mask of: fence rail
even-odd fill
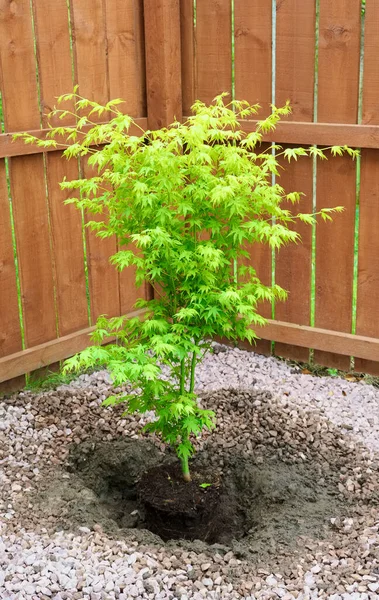
[[[261,117],[270,113],[270,102],[279,105],[290,99],[293,115],[264,140],[283,144],[347,145],[363,148],[359,163],[340,157],[326,163],[308,159],[289,165],[279,181],[286,190],[305,192],[304,210],[344,204],[345,211],[332,226],[322,223],[315,230],[299,225],[304,244],[286,248],[276,257],[266,247],[254,247],[254,265],[265,284],[273,279],[289,291],[288,302],[262,308],[265,316],[272,318],[256,349],[269,354],[275,341],[275,354],[308,362],[311,356],[317,363],[348,370],[354,357],[356,370],[379,374],[379,318],[379,237],[375,231],[379,220],[379,79],[377,70],[379,2],[369,2],[364,13],[358,0],[255,0],[68,0],[22,0],[5,4],[0,13],[0,88],[2,107],[0,147],[0,380],[10,387],[12,378],[67,356],[67,351],[78,350],[99,313],[113,315],[130,312],[137,296],[150,294],[149,289],[135,290],[131,271],[118,274],[107,260],[117,247],[117,239],[101,240],[82,226],[90,215],[81,216],[75,208],[62,204],[65,196],[57,184],[64,178],[86,176],[85,164],[62,160],[60,151],[42,152],[40,148],[10,141],[13,132],[30,131],[44,137],[47,128],[46,113],[54,106],[55,98],[78,84],[82,95],[101,102],[120,96],[126,101],[124,110],[143,126],[160,127],[189,114],[191,103],[198,98],[209,103],[217,93],[228,91],[232,97],[262,104]]]

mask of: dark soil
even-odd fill
[[[184,482],[179,462],[164,464],[151,468],[143,474],[138,486],[138,496],[145,513],[144,526],[151,531],[166,541],[173,539],[184,539],[193,540],[198,539],[208,542],[217,541],[220,527],[220,520],[218,516],[218,508],[220,497],[220,479],[205,472],[201,473],[194,471],[190,482]]]
[[[338,473],[328,478],[321,484],[314,475],[317,464],[289,464],[268,458],[263,464],[254,464],[253,459],[225,450],[220,456],[223,465],[221,488],[218,484],[205,489],[196,488],[200,502],[193,496],[195,487],[191,488],[183,507],[188,513],[194,505],[201,508],[201,499],[210,500],[214,511],[210,529],[203,530],[203,535],[183,534],[183,538],[201,537],[210,543],[230,547],[242,557],[274,555],[280,550],[288,551],[295,550],[301,536],[318,540],[329,532],[330,518],[345,514],[344,506],[338,498]],[[161,544],[161,539],[155,535],[158,529],[138,497],[138,482],[145,471],[162,465],[173,480],[177,467],[177,458],[173,455],[163,455],[152,442],[144,440],[138,441],[123,438],[108,442],[85,442],[72,448],[67,472],[57,471],[51,481],[45,481],[45,489],[38,500],[45,517],[55,523],[57,529],[74,529],[80,526],[94,527],[99,524],[106,533],[120,537],[135,537],[140,543]],[[206,473],[201,451],[191,468],[193,472]],[[159,495],[157,488],[150,488],[145,480],[144,488],[145,500]],[[180,541],[181,545],[188,543],[193,551],[200,543]],[[179,537],[163,532],[162,539]],[[172,499],[178,498],[174,482]],[[168,512],[167,520],[172,526],[172,516]],[[212,503],[221,494],[216,507]],[[194,486],[201,481],[195,476]]]

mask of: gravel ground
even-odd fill
[[[137,438],[142,419],[122,418],[120,409],[103,409],[99,404],[112,390],[106,371],[83,376],[71,384],[42,394],[22,392],[0,402],[0,598],[10,600],[35,599],[98,600],[139,598],[152,599],[255,599],[314,600],[321,598],[336,600],[379,600],[379,390],[366,384],[335,378],[320,378],[303,374],[276,359],[216,346],[216,353],[207,357],[198,372],[197,389],[204,397],[203,402],[217,410],[218,431],[201,443],[202,447],[232,452],[236,450],[257,463],[273,458],[294,464],[319,465],[315,476],[320,481],[337,472],[339,500],[345,503],[348,516],[332,515],[326,539],[301,538],[297,540],[297,551],[275,553],[267,564],[244,557],[237,548],[209,547],[203,544],[144,543],[133,535],[120,539],[103,531],[100,525],[68,531],[55,531],[60,516],[36,507],[35,495],[53,471],[65,464],[70,444],[94,439],[109,441],[120,435]]]

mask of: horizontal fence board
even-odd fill
[[[349,334],[277,321],[269,320],[265,326],[253,328],[262,339],[292,344],[340,354],[346,356],[354,355],[363,358],[379,361],[379,339]],[[90,335],[94,330],[94,326],[69,335],[11,355],[0,359],[0,382],[6,381],[21,374],[50,364],[54,362],[63,360],[86,348],[91,344]],[[144,309],[128,313],[127,317],[143,316]],[[113,338],[107,338],[106,343],[111,342]],[[250,349],[254,351],[255,347],[251,344]]]
[[[21,139],[12,140],[14,133],[5,133],[0,135],[0,158],[29,155],[30,154],[39,154],[43,152],[55,152],[64,150],[67,145],[64,138],[58,136],[55,138],[59,145],[58,148],[49,148],[43,149],[37,145],[33,144],[27,144]],[[147,130],[147,118],[143,117],[134,119],[135,124],[131,125],[129,132],[130,135],[140,136],[144,134],[140,129]],[[39,139],[44,140],[48,139],[48,135],[51,130],[50,128],[46,128],[42,129],[32,129],[25,132]],[[82,128],[83,133],[88,132],[94,125],[89,125]],[[379,138],[379,126],[378,128],[378,140]]]
[[[379,125],[345,125],[337,123],[321,123],[291,122],[281,121],[273,132],[264,134],[263,141],[300,145],[317,145],[327,147],[335,145],[348,146],[356,148],[366,148],[379,149]],[[20,139],[12,141],[12,133],[0,134],[0,158],[56,151],[54,148],[42,149],[35,145],[27,145]],[[137,127],[130,127],[130,135],[143,135],[138,128],[147,129],[147,118],[139,118],[135,120]],[[242,129],[247,133],[255,131],[258,121],[241,121]],[[48,129],[39,129],[26,132],[40,139],[47,139]],[[88,131],[91,127],[83,127],[83,131]]]
[[[70,357],[91,345],[90,336],[96,327],[90,327],[57,339],[11,355],[0,359],[0,383],[22,374],[41,368]],[[130,318],[143,315],[145,310],[140,310],[127,314]],[[107,338],[106,343],[111,342],[113,338]]]

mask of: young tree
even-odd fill
[[[254,269],[254,243],[264,243],[277,250],[284,244],[299,241],[299,236],[291,227],[296,219],[313,224],[317,215],[293,214],[288,207],[288,201],[296,205],[302,195],[296,192],[286,193],[278,183],[272,184],[272,174],[280,175],[278,158],[282,155],[289,160],[315,155],[325,159],[325,152],[315,147],[282,150],[278,145],[263,151],[260,145],[264,133],[273,130],[281,117],[290,113],[290,105],[280,108],[272,107],[272,115],[258,123],[255,132],[244,134],[243,121],[256,114],[260,106],[241,101],[225,102],[226,94],[219,95],[209,107],[197,100],[188,120],[157,131],[144,131],[118,108],[121,100],[114,100],[103,106],[79,96],[76,91],[62,97],[60,101],[75,101],[77,126],[52,128],[47,140],[37,142],[42,147],[61,147],[56,137],[61,136],[70,143],[64,153],[67,158],[85,157],[97,173],[94,177],[61,183],[62,189],[79,191],[79,197],[67,200],[89,213],[102,215],[102,219],[89,222],[88,226],[102,238],[116,235],[122,248],[110,260],[120,270],[134,265],[136,286],[148,281],[154,290],[154,300],[138,300],[136,307],[145,310],[143,317],[99,318],[92,338],[95,344],[67,361],[66,370],[106,364],[116,385],[130,383],[132,390],[107,399],[105,405],[125,402],[128,413],[154,411],[157,418],[144,429],[159,434],[164,441],[174,447],[181,461],[184,479],[190,481],[189,460],[194,450],[191,438],[214,426],[214,412],[199,407],[195,390],[195,370],[216,337],[253,342],[256,337],[253,326],[264,325],[265,320],[259,313],[259,303],[286,299],[286,292],[278,286],[263,285]],[[91,114],[112,116],[107,124],[96,124],[91,121]],[[354,157],[358,153],[346,147],[329,148],[334,155],[347,152]],[[330,213],[342,208],[320,210],[322,219],[330,219]],[[26,143],[37,143],[34,137],[23,134]],[[63,118],[69,112],[61,109],[53,111]],[[111,336],[116,342],[106,346],[101,344]],[[169,377],[161,375],[163,367],[169,370]]]

